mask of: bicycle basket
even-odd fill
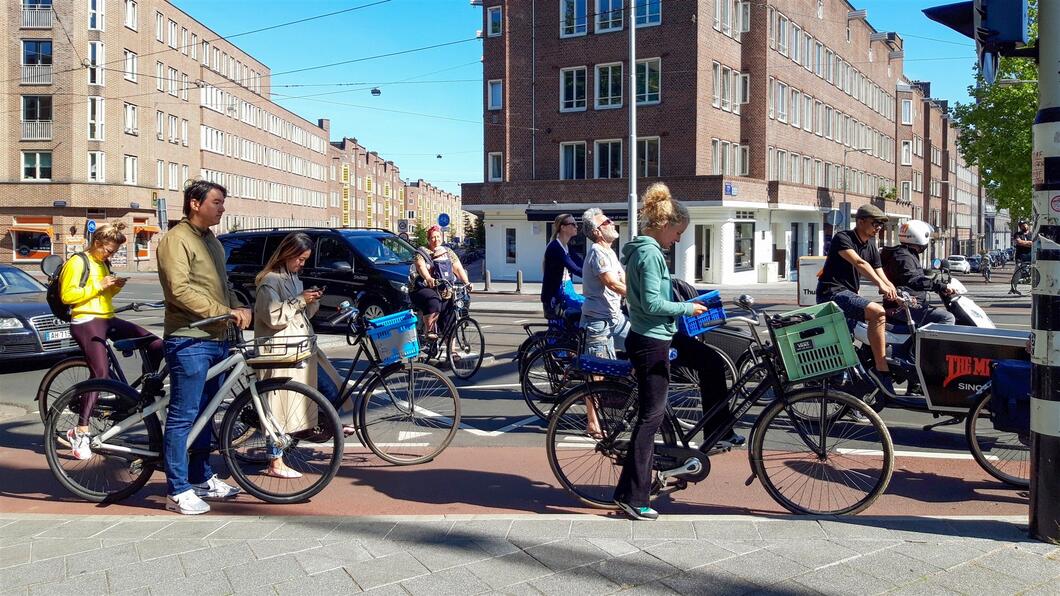
[[[381,364],[388,365],[403,359],[411,359],[419,355],[420,349],[416,328],[417,320],[415,315],[411,310],[407,310],[373,319],[368,321],[367,334],[376,352]]]
[[[788,380],[792,382],[829,375],[856,366],[859,362],[853,346],[847,321],[842,311],[832,301],[781,314],[777,321],[770,321],[769,330],[780,355]],[[800,319],[807,319],[800,322],[793,322]]]
[[[254,368],[295,368],[313,355],[316,349],[316,336],[274,336],[256,338],[239,346],[243,352],[248,365]]]
[[[1028,433],[1030,428],[1031,363],[1023,360],[999,360],[994,363],[991,373],[993,395],[988,403],[991,420],[997,430],[1005,432]]]
[[[696,316],[681,316],[678,321],[680,331],[689,336],[697,336],[725,322],[726,316],[718,290],[709,291],[687,301],[688,302],[699,302],[708,307],[708,311]]]

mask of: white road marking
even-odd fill
[[[462,390],[468,389],[475,390],[485,390],[504,389],[521,387],[521,383],[508,383],[506,384],[492,384],[472,385],[460,387],[458,388]]]
[[[895,457],[914,457],[934,459],[969,460],[974,459],[970,453],[940,452],[918,451],[896,450],[894,453]],[[841,448],[836,450],[840,453],[851,455],[882,455],[883,451],[867,449],[859,449]],[[996,459],[996,456],[986,456],[990,459]]]

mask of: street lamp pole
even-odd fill
[[[629,232],[628,239],[633,240],[637,235],[637,188],[636,184],[637,176],[637,149],[636,90],[636,2],[627,2],[629,10],[628,28],[629,32],[628,85],[627,98],[629,105],[629,162],[627,167],[628,175],[628,199],[627,203]]]
[[[846,222],[849,230],[849,220],[850,208],[847,199],[848,174],[847,173],[847,155],[851,152],[867,153],[873,149],[870,147],[852,148],[843,150],[843,164],[841,174],[842,178],[843,197],[841,205],[841,209],[843,213],[843,221]]]

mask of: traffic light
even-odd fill
[[[1025,45],[1028,40],[1028,0],[973,0],[924,9],[924,14],[929,18],[975,40],[981,73],[987,83],[993,83],[996,76],[997,59],[999,55],[1006,55],[1019,46]]]

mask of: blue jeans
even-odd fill
[[[164,356],[170,372],[170,399],[163,438],[163,453],[168,495],[177,495],[191,488],[192,484],[202,484],[214,474],[209,464],[211,436],[210,425],[205,426],[189,447],[187,443],[193,425],[218,390],[225,375],[220,375],[210,380],[206,379],[209,368],[228,357],[229,347],[227,342],[194,338],[171,337],[164,340]]]
[[[614,317],[604,319],[587,316],[583,314],[581,324],[586,331],[586,342],[585,353],[600,358],[616,360],[616,346],[623,350],[629,330],[629,325],[624,315],[619,311]]]

